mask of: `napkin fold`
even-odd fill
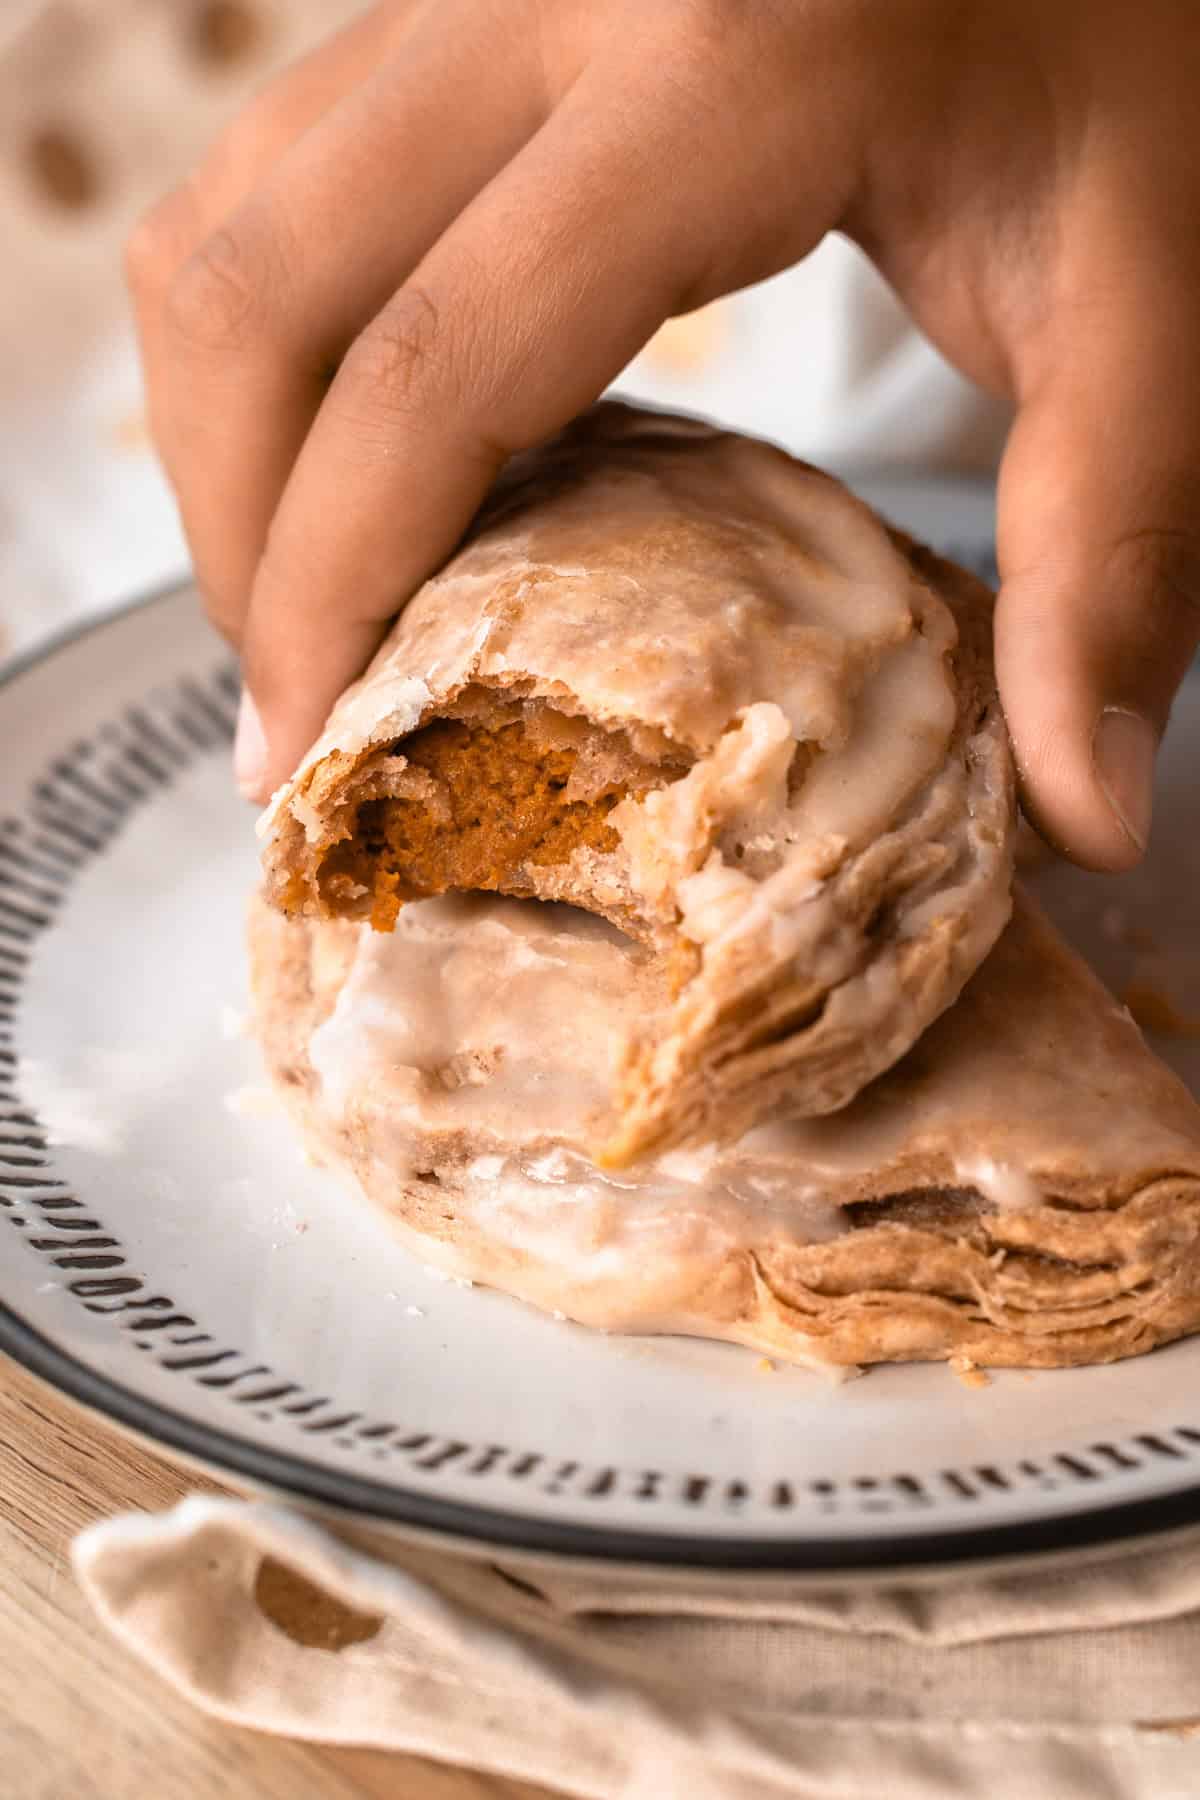
[[[961,1800],[1192,1800],[1200,1790],[1200,1531],[1120,1554],[951,1581],[814,1586],[809,1579],[579,1565],[376,1538],[367,1549],[334,1527],[269,1502],[192,1496],[162,1515],[129,1514],[90,1526],[74,1543],[75,1572],[101,1620],[121,1642],[203,1710],[237,1724],[324,1742],[392,1748],[525,1779],[590,1800],[838,1800]]]

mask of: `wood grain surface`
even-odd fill
[[[403,1800],[554,1800],[548,1789],[377,1750],[316,1747],[224,1725],[196,1711],[110,1639],[95,1622],[73,1578],[67,1550],[82,1525],[122,1509],[163,1510],[190,1491],[222,1492],[219,1485],[174,1467],[65,1403],[15,1365],[0,1358],[0,1786],[6,1800],[126,1800],[135,1795],[161,1800]]]

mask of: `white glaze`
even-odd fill
[[[1043,1203],[1043,1196],[1037,1185],[1023,1168],[1010,1163],[999,1163],[987,1156],[978,1156],[961,1161],[957,1170],[957,1178],[965,1187],[973,1187],[1000,1212],[1016,1212],[1034,1209]]]
[[[553,1269],[573,1293],[572,1315],[599,1324],[615,1324],[614,1306],[645,1319],[649,1292],[669,1317],[672,1281],[682,1295],[699,1260],[778,1235],[813,1243],[846,1229],[840,1210],[789,1167],[740,1145],[671,1151],[618,1174],[598,1170],[586,1153],[594,1119],[608,1103],[613,1059],[657,997],[652,963],[620,933],[576,909],[495,897],[455,896],[405,907],[394,934],[362,932],[333,1011],[310,1039],[309,1060],[321,1079],[321,1106],[335,1128],[368,1129],[390,1168],[415,1172],[438,1159],[436,1146],[465,1141],[474,1151],[454,1178],[455,1206],[469,1206],[474,1230],[507,1256],[518,1253]],[[473,1070],[475,1078],[446,1080],[446,1070]]]

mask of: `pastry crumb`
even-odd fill
[[[764,1356],[758,1359],[754,1366],[756,1373],[772,1374],[776,1372],[776,1365],[768,1358]]]
[[[968,1356],[962,1353],[950,1356],[949,1363],[950,1370],[962,1384],[973,1389],[985,1388],[991,1385],[991,1376]]]
[[[407,1316],[417,1318],[422,1318],[426,1316],[425,1309],[419,1306],[412,1304],[405,1306],[405,1312]]]

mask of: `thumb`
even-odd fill
[[[1154,300],[1121,311],[1138,313],[1136,325],[1110,313],[1077,336],[1022,403],[1001,468],[997,547],[1002,583],[996,618],[997,671],[1027,811],[1045,837],[1084,867],[1114,871],[1133,867],[1146,847],[1150,829],[1154,759],[1175,692],[1200,638],[1200,351],[1191,310],[1161,282]]]

